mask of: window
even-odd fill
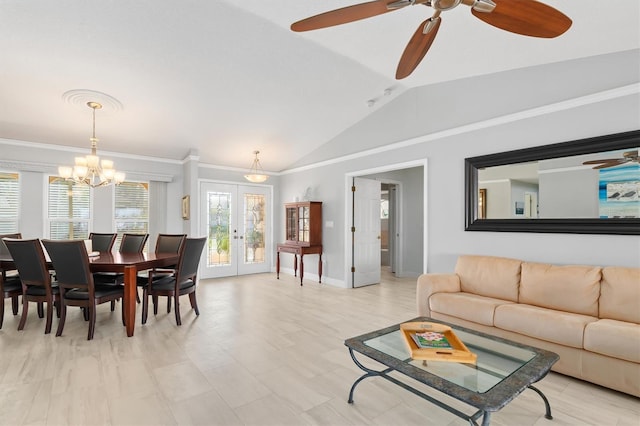
[[[5,234],[18,232],[19,228],[18,224],[19,192],[19,177],[17,173],[6,173],[0,172],[0,234]]]
[[[124,182],[119,185],[115,186],[115,209],[114,213],[115,227],[118,236],[113,250],[118,250],[123,233],[148,233],[149,225],[149,184],[141,182]]]
[[[49,176],[48,195],[48,210],[49,238],[56,240],[65,239],[87,239],[89,232],[89,225],[91,218],[91,191],[90,187],[83,185],[78,185],[71,181],[67,181],[59,177]]]

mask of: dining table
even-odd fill
[[[155,268],[169,267],[178,263],[180,256],[176,253],[131,253],[109,252],[100,252],[98,255],[89,257],[90,267],[91,272],[109,272],[122,273],[124,277],[124,295],[123,299],[125,324],[127,336],[134,336],[136,311],[137,277],[138,272]],[[13,259],[7,255],[0,255],[0,270],[8,271],[16,269]],[[51,264],[51,269],[54,269]]]

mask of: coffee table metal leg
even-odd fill
[[[545,405],[545,411],[546,409],[545,418],[548,419],[553,419],[551,412],[550,404],[548,400],[542,391],[532,385],[529,385],[528,388],[534,391],[542,398]]]
[[[357,366],[366,373],[357,379],[353,384],[350,390],[348,399],[348,403],[353,403],[353,395],[356,387],[360,382],[366,378],[370,377],[379,376],[383,376],[389,372],[393,370],[389,368],[383,371],[378,371],[372,370],[366,367],[357,360],[352,349],[349,347],[349,352],[352,359]]]
[[[365,374],[358,378],[351,387],[349,394],[348,403],[353,403],[353,396],[355,388],[363,379],[370,377],[381,377],[401,387],[410,392],[455,415],[460,418],[467,420],[473,426],[478,426],[477,419],[483,415],[483,426],[488,425],[491,413],[479,410],[472,415],[468,415],[420,391],[397,379],[387,374],[396,371],[390,367],[384,370],[380,371],[373,370],[366,367],[357,360],[353,350],[349,347],[349,352],[351,357],[354,362],[361,370],[365,371]]]
[[[482,421],[482,426],[489,426],[490,423],[491,413],[486,411],[485,410]],[[471,420],[470,421],[471,423]]]

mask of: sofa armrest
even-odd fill
[[[452,293],[461,291],[459,275],[455,274],[431,274],[423,274],[418,277],[417,284],[416,298],[417,300],[417,311],[419,316],[425,316],[430,317],[431,313],[429,305],[429,299],[431,295],[435,293],[446,292]]]

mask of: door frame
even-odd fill
[[[208,235],[208,231],[201,229],[203,201],[201,197],[202,184],[217,184],[266,188],[269,192],[270,202],[267,208],[268,218],[266,222],[269,230],[269,238],[265,240],[265,261],[270,271],[274,270],[274,253],[275,249],[274,226],[274,187],[270,184],[258,184],[241,181],[233,181],[214,179],[199,178],[197,181],[197,214],[195,218],[197,222],[196,228],[199,233],[205,232],[201,235]],[[191,212],[192,220],[194,217],[193,212]],[[204,265],[201,263],[200,268]]]
[[[344,221],[345,225],[344,232],[344,267],[345,287],[351,288],[352,281],[351,264],[352,266],[351,226],[352,206],[351,199],[352,195],[351,191],[352,181],[352,177],[360,177],[373,174],[418,167],[423,167],[423,268],[422,274],[428,272],[428,240],[427,236],[428,228],[428,199],[427,195],[428,187],[428,159],[424,158],[407,162],[391,164],[368,169],[364,169],[345,173],[344,199],[345,213]],[[397,231],[398,234],[396,250],[397,259],[402,259],[404,253],[403,240],[403,225],[401,209],[397,209],[397,222],[398,226]],[[401,206],[403,197],[401,184],[398,189],[397,200],[397,205]],[[398,261],[396,274],[402,277],[402,264]]]

